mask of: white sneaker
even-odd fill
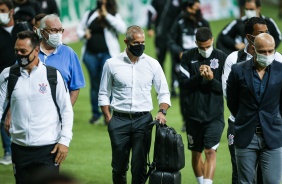
[[[11,155],[9,154],[5,154],[0,160],[0,164],[7,165],[12,164]]]

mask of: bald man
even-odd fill
[[[282,94],[282,64],[278,62],[274,59],[275,47],[275,42],[272,36],[267,33],[262,33],[257,35],[254,41],[254,48],[255,50],[254,57],[250,60],[233,65],[227,81],[227,104],[230,111],[235,117],[235,137],[234,141],[235,147],[235,152],[237,163],[239,183],[255,183],[255,172],[258,161],[261,166],[264,184],[280,184],[281,180],[282,166],[282,120],[281,116]]]

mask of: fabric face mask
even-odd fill
[[[5,25],[7,25],[10,21],[9,13],[0,13],[0,24]]]
[[[257,53],[257,51],[255,51],[256,53],[256,60],[259,64],[260,66],[265,67],[269,66],[273,61],[274,59],[274,53],[270,55],[267,56],[262,54]]]
[[[62,43],[62,33],[58,33],[54,34],[49,34],[49,39],[46,41],[50,46],[55,48]]]
[[[35,55],[34,58],[31,60],[29,60],[29,57],[31,53],[32,53],[34,49],[30,52],[30,53],[26,55],[22,55],[16,54],[16,58],[18,63],[20,67],[25,67],[29,65],[35,58]]]
[[[249,19],[253,17],[256,17],[256,10],[245,10],[245,14],[247,17]]]
[[[130,45],[130,47],[128,47],[128,49],[134,56],[138,57],[142,55],[145,49],[145,45],[143,44],[139,44],[137,45]]]
[[[198,48],[199,53],[205,58],[209,58],[213,50],[213,46],[212,45],[205,51]]]

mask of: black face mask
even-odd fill
[[[31,53],[32,53],[34,49],[30,52],[30,53],[26,55],[22,55],[16,54],[16,58],[18,63],[20,67],[25,67],[29,65],[35,58],[35,55],[34,58],[31,60],[29,60],[29,57]]]
[[[145,45],[144,44],[132,45],[129,44],[128,50],[135,56],[138,57],[142,55],[145,49]]]
[[[103,3],[101,1],[97,0],[97,4],[96,5],[97,9],[101,9]]]

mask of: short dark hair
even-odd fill
[[[31,47],[34,48],[35,48],[35,47],[40,45],[39,37],[35,32],[31,31],[21,31],[23,32],[19,32],[17,35],[18,39],[24,39],[29,38],[31,41]]]
[[[261,5],[260,0],[245,0],[245,5],[247,3],[254,2],[256,5],[256,7],[261,7]]]
[[[41,19],[45,17],[47,14],[43,13],[39,13],[41,14],[37,14],[34,18],[35,23],[36,22],[41,21]]]
[[[188,7],[192,7],[196,2],[201,2],[198,0],[182,0],[182,8],[184,9]]]
[[[201,42],[205,42],[212,38],[212,34],[211,30],[207,27],[202,27],[198,29],[196,33],[196,40]]]
[[[13,9],[14,5],[13,7],[13,2],[10,0],[0,0],[0,5],[6,4],[5,5],[7,6],[9,10]]]
[[[254,25],[257,24],[261,24],[266,25],[266,23],[264,19],[259,17],[253,17],[251,18],[246,21],[244,29],[245,29],[245,35],[250,34],[252,34],[254,30]]]

